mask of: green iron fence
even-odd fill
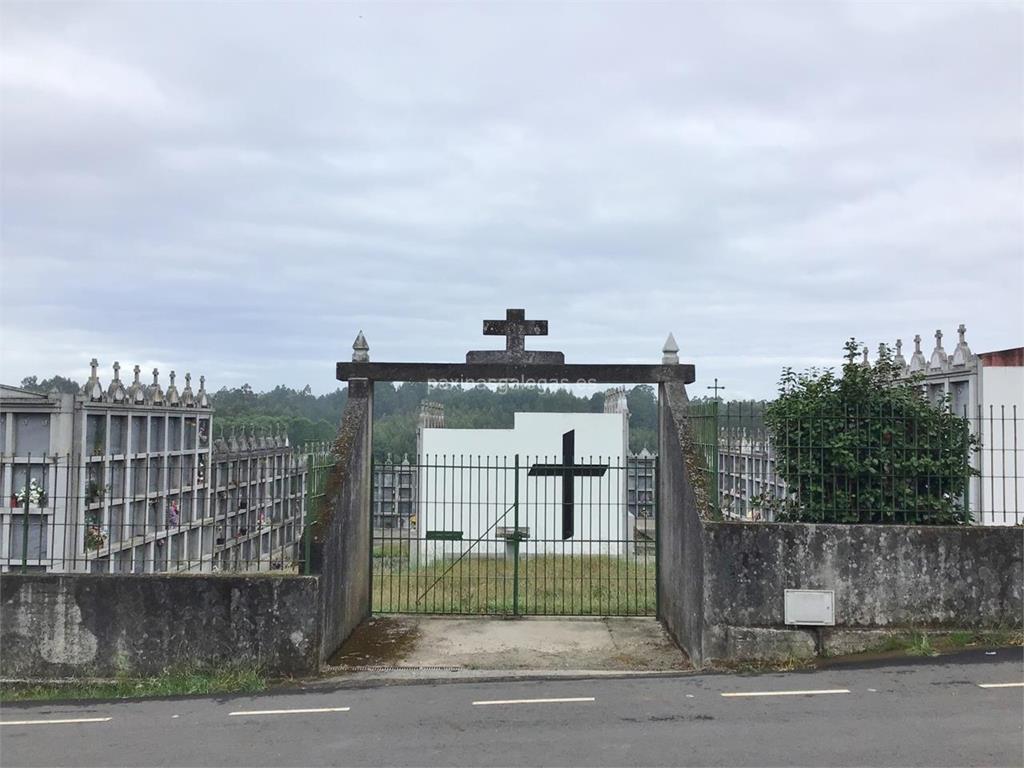
[[[691,404],[688,413],[691,432],[701,458],[714,513],[725,518],[758,521],[802,520],[809,522],[858,523],[1015,525],[1024,523],[1024,451],[1017,440],[1024,427],[1015,407],[991,407],[950,420],[943,426],[891,412],[868,411],[853,407],[837,412],[803,414],[796,418],[766,420],[763,404],[708,402]]]
[[[58,572],[138,574],[167,572],[308,571],[308,548],[303,547],[304,534],[321,515],[326,478],[334,461],[329,444],[317,443],[296,450],[279,444],[210,452],[208,446],[172,449],[156,455],[111,450],[84,457],[33,453],[0,455],[0,485],[6,494],[0,517],[0,572]]]
[[[305,492],[306,510],[304,533],[302,540],[302,572],[308,575],[311,571],[312,560],[311,554],[313,540],[320,532],[319,527],[322,523],[325,506],[327,502],[326,493],[328,479],[336,464],[336,458],[333,453],[331,443],[317,442],[304,446],[305,466],[307,471]]]
[[[629,511],[629,466],[594,459],[565,466],[537,456],[427,456],[414,462],[374,464],[372,547],[372,610],[377,613],[481,614],[506,615],[654,615],[656,580],[653,505],[643,506],[640,519]]]

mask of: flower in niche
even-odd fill
[[[28,486],[23,488],[15,494],[15,498],[18,504],[23,505],[27,500],[29,504],[36,506],[43,506],[46,504],[47,496],[46,492],[40,484],[33,477],[30,481]]]
[[[168,509],[168,526],[178,526],[180,522],[180,515],[177,503],[176,501],[170,501]]]
[[[84,542],[85,551],[94,550],[100,550],[105,546],[108,539],[108,533],[106,528],[102,526],[101,520],[98,515],[93,514],[86,517],[86,528]]]

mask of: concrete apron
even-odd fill
[[[692,668],[687,657],[672,641],[655,618],[528,617],[512,619],[497,617],[457,617],[396,615],[373,617],[361,624],[324,669],[323,674],[352,679],[470,679],[499,677],[605,675],[675,673]]]

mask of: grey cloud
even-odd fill
[[[1024,287],[1022,11],[1017,4],[505,4],[500,6],[363,4],[4,4],[0,9],[3,211],[0,307],[2,378],[81,372],[91,355],[166,362],[206,372],[211,385],[333,387],[333,367],[362,327],[377,359],[458,359],[465,350],[498,343],[479,337],[480,320],[517,305],[551,321],[552,338],[534,344],[564,350],[570,359],[654,360],[669,329],[704,381],[718,375],[735,395],[770,395],[783,362],[838,360],[842,341],[853,334],[872,344],[965,321],[975,350],[1022,344]]]

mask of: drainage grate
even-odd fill
[[[454,672],[461,671],[461,667],[453,666],[345,666],[335,668],[347,671],[374,672],[413,671],[433,671]]]

